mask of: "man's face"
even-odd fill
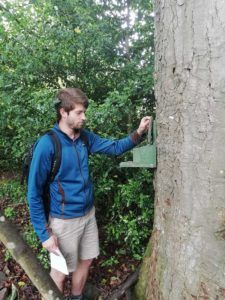
[[[68,115],[66,112],[65,118],[65,122],[67,126],[71,129],[80,129],[84,126],[86,117],[85,116],[86,109],[85,108],[82,104],[76,104],[74,109],[69,112]]]

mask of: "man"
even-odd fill
[[[35,148],[30,168],[28,187],[28,196],[31,218],[34,228],[40,239],[44,248],[51,252],[56,253],[59,248],[67,262],[68,271],[72,273],[72,295],[70,299],[82,299],[82,293],[88,274],[89,268],[92,262],[99,254],[99,248],[98,231],[95,216],[95,211],[93,203],[93,186],[89,175],[88,162],[88,151],[92,154],[97,153],[101,153],[111,155],[119,155],[135,147],[141,140],[141,136],[148,130],[150,117],[144,117],[141,121],[138,129],[132,135],[116,141],[109,140],[83,129],[85,122],[85,113],[88,106],[88,101],[86,96],[80,89],[74,88],[66,88],[59,91],[57,96],[58,102],[56,106],[57,114],[57,122],[53,129],[60,141],[62,149],[62,155],[61,164],[59,170],[50,186],[50,214],[49,227],[45,216],[42,197],[44,188],[49,176],[54,153],[54,146],[49,136],[45,135],[41,138]],[[51,268],[50,275],[62,293],[63,289],[65,275],[55,269]],[[86,136],[88,143],[88,150],[81,137],[81,133]]]

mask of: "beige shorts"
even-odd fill
[[[55,234],[58,240],[59,249],[60,249],[67,262],[68,271],[71,272],[75,271],[79,260],[84,260],[96,258],[99,254],[99,243],[98,230],[95,215],[95,208],[93,208],[88,214],[82,217],[75,218],[71,219],[66,219],[50,218],[50,227],[52,228],[53,234]]]

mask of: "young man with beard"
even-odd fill
[[[150,117],[143,117],[138,128],[135,132],[125,138],[114,141],[108,139],[102,138],[98,135],[83,129],[85,122],[85,113],[88,106],[88,101],[86,96],[80,89],[74,88],[66,88],[59,91],[57,96],[58,102],[56,106],[57,114],[57,122],[53,129],[60,141],[62,151],[60,168],[54,179],[50,184],[50,215],[49,220],[46,220],[43,203],[43,198],[44,188],[50,174],[54,153],[54,146],[48,134],[46,134],[40,139],[35,148],[30,168],[28,184],[28,196],[31,218],[34,228],[40,239],[44,248],[51,252],[56,253],[59,248],[66,260],[68,271],[72,273],[72,295],[70,299],[83,299],[82,293],[88,274],[89,269],[92,262],[99,254],[99,244],[98,231],[95,216],[95,210],[93,200],[93,186],[89,175],[88,158],[89,151],[92,154],[98,153],[117,156],[135,147],[141,140],[142,135],[148,130]],[[63,292],[65,275],[57,270],[52,268],[50,274],[60,291]],[[85,145],[82,136],[87,140],[87,145]]]

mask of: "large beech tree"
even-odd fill
[[[194,299],[225,299],[225,175],[224,171],[225,167],[225,70],[225,6],[223,0],[173,0],[165,1],[155,0],[155,88],[157,104],[158,160],[155,182],[155,210],[154,229],[142,267],[140,278],[137,288],[137,299],[171,300]]]

